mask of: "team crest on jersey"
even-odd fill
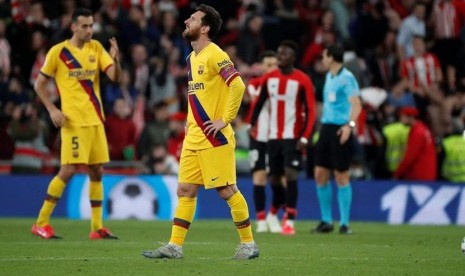
[[[95,56],[91,55],[89,57],[89,62],[94,63],[96,61]]]
[[[203,65],[199,65],[198,70],[198,74],[201,75],[204,71],[204,66]]]

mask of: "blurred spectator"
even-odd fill
[[[137,96],[137,92],[135,88],[130,81],[130,72],[126,69],[122,69],[121,74],[121,80],[119,84],[111,82],[107,84],[104,90],[104,102],[105,106],[106,114],[109,114],[113,112],[113,108],[114,104],[117,99],[124,99],[129,106],[130,110],[134,110],[134,106],[136,101]]]
[[[420,36],[415,36],[413,40],[414,56],[410,58],[403,60],[401,70],[402,84],[404,88],[412,92],[414,96],[416,106],[419,111],[420,117],[426,119],[433,131],[434,135],[441,136],[443,133],[443,127],[442,122],[444,117],[442,112],[444,96],[440,87],[443,79],[440,63],[435,55],[426,51],[424,38]]]
[[[395,121],[384,126],[382,130],[383,135],[384,139],[384,166],[386,170],[385,178],[391,178],[393,174],[397,169],[405,154],[406,149],[409,135],[410,127],[399,121]]]
[[[373,53],[373,49],[383,41],[386,34],[388,30],[388,20],[385,14],[385,5],[383,1],[377,1],[371,8],[369,5],[368,10],[361,14],[358,18],[356,35],[353,39],[358,42],[357,48],[357,52],[362,53],[367,57],[371,56]]]
[[[44,42],[44,37],[49,35],[51,31],[51,21],[47,17],[44,10],[44,4],[40,1],[32,1],[30,8],[25,19],[25,24],[27,24],[27,27],[24,33],[22,32],[18,35],[23,36],[26,41],[26,45],[21,45],[24,49],[17,49],[21,51],[19,54],[22,61],[20,65],[21,67],[21,72],[29,78],[32,69],[37,56],[38,51],[45,46]],[[36,31],[40,31],[40,33],[36,33]]]
[[[135,126],[136,133],[135,138],[136,136],[136,141],[138,141],[141,134],[145,125],[146,106],[145,102],[145,97],[141,95],[138,95],[133,105],[132,120]]]
[[[320,19],[320,23],[314,31],[313,35],[313,39],[314,40],[310,41],[316,44],[322,44],[324,39],[323,38],[323,34],[330,32],[334,34],[335,38],[335,40],[338,40],[338,36],[337,31],[335,27],[335,23],[334,14],[331,10],[328,10],[324,11],[322,16]]]
[[[399,59],[404,59],[412,57],[414,54],[413,44],[412,43],[414,36],[425,36],[426,34],[425,20],[426,12],[426,8],[425,4],[419,1],[416,1],[413,10],[411,14],[402,21],[397,37],[398,53]]]
[[[30,102],[31,101],[32,93],[33,92],[28,89],[24,88],[24,85],[19,78],[15,77],[11,77],[9,81],[6,93],[4,92],[0,93],[0,101],[4,104],[11,102],[16,105],[25,104]]]
[[[300,63],[304,70],[311,70],[312,67],[316,60],[322,57],[323,48],[331,44],[335,43],[338,39],[334,21],[334,13],[330,10],[325,10],[320,19],[319,25],[317,25],[315,29],[310,31],[311,33],[309,41],[304,40],[303,43],[304,46],[303,49]]]
[[[136,143],[135,138],[135,125],[129,117],[131,110],[127,101],[123,98],[119,98],[114,101],[113,113],[108,116],[105,121],[105,129],[107,136],[109,151],[111,160],[134,160],[135,158]]]
[[[132,84],[136,89],[138,95],[146,95],[150,75],[148,62],[147,64],[148,56],[147,51],[144,45],[140,44],[136,44],[131,46],[131,59],[132,61],[130,70],[132,82]]]
[[[50,27],[51,23],[49,19],[47,17],[45,13],[43,5],[41,1],[32,1],[30,8],[27,15],[26,16],[25,20],[27,24],[32,25],[37,25],[42,26],[46,28]]]
[[[253,13],[255,14],[250,14],[245,23],[239,34],[237,45],[237,53],[240,58],[246,63],[250,65],[258,61],[259,57],[261,53],[265,48],[264,42],[261,36],[261,32],[263,24],[263,19],[261,15],[257,13]]]
[[[349,37],[349,29],[348,29],[351,18],[350,9],[353,5],[355,1],[353,0],[333,0],[329,2],[329,6],[330,10],[334,13],[335,22],[335,26],[338,34],[339,34],[343,41],[347,40]]]
[[[383,89],[375,87],[367,87],[361,89],[360,93],[362,101],[362,110],[357,120],[356,127],[357,141],[359,145],[355,144],[353,158],[352,157],[351,175],[356,176],[358,171],[359,178],[363,176],[364,179],[370,179],[379,177],[383,177],[387,174],[383,171],[384,161],[384,154],[382,128],[384,117],[381,106],[385,101],[387,97],[387,91]]]
[[[301,35],[303,30],[300,28],[300,24],[295,0],[275,0],[274,3],[275,4],[274,15],[278,18],[280,27],[279,32],[274,34],[279,36],[280,40],[294,40]]]
[[[394,31],[388,31],[385,37],[383,42],[376,47],[375,52],[373,56],[367,60],[372,79],[371,80],[371,85],[377,87],[383,88],[389,91],[395,83],[399,81],[399,75],[398,71],[399,65],[399,60],[397,56],[396,47],[396,35]]]
[[[452,63],[448,65],[446,70],[447,84],[449,91],[449,95],[454,95],[454,93],[465,93],[465,47],[461,47],[461,48],[455,55]]]
[[[235,68],[240,72],[245,75],[248,76],[250,75],[249,70],[250,70],[250,66],[238,56],[238,49],[236,45],[229,45],[224,47],[224,51],[227,53],[231,60],[234,64]]]
[[[166,11],[161,13],[161,17],[162,21],[161,22],[162,39],[168,39],[174,49],[168,51],[177,54],[171,58],[176,57],[172,62],[178,63],[184,66],[186,65],[186,57],[190,54],[191,50],[190,45],[182,37],[182,30],[177,24],[177,16],[175,11]],[[166,50],[167,45],[166,41],[161,41],[165,43],[161,46]]]
[[[168,104],[169,106],[170,113],[178,111],[179,107],[179,101],[177,93],[176,80],[175,81],[176,74],[172,71],[176,69],[174,64],[176,64],[179,57],[179,49],[174,46],[172,41],[165,35],[162,35],[161,41],[162,49],[160,50],[160,54],[155,63],[155,69],[149,80],[150,90],[150,97],[148,101],[148,106],[152,106],[162,101]]]
[[[159,8],[161,12],[177,12],[176,6],[173,0],[159,0],[158,3]]]
[[[412,6],[416,3],[421,1],[409,0],[388,0],[388,2],[391,8],[397,13],[398,13],[401,18],[404,18],[408,16],[410,11],[412,10]]]
[[[351,71],[354,76],[359,84],[360,88],[368,87],[369,81],[370,73],[364,59],[360,58],[355,51],[355,47],[351,41],[346,41],[344,48],[343,63],[346,68]]]
[[[316,60],[314,64],[307,72],[311,78],[314,85],[316,103],[318,107],[323,101],[323,90],[326,74],[326,70],[322,62],[322,58],[321,56],[316,59]]]
[[[33,86],[42,67],[45,61],[47,50],[48,43],[44,33],[39,30],[37,30],[32,33],[32,43],[31,47],[33,52],[37,54],[36,55],[31,71],[31,74],[29,78],[29,85]],[[57,102],[59,99],[59,95],[58,90],[54,82],[47,82],[47,89],[49,93],[49,97],[52,102]]]
[[[244,122],[243,114],[238,114],[232,123],[235,132],[234,134],[236,141],[236,149],[240,149],[247,150],[249,149],[249,144],[250,140],[249,133],[248,123]]]
[[[395,179],[410,180],[428,180],[432,181],[436,180],[437,172],[437,160],[434,139],[431,133],[424,123],[417,119],[419,115],[418,109],[411,107],[405,107],[400,110],[400,118],[401,122],[410,127],[405,155],[400,163],[393,176]]]
[[[151,11],[151,7],[154,2],[155,4],[155,1],[153,0],[121,0],[121,5],[127,10],[128,10],[133,6],[140,6],[142,9],[146,18],[148,18],[152,15]]]
[[[11,51],[11,47],[8,40],[7,40],[5,36],[6,34],[6,24],[5,20],[0,18],[0,84],[1,82],[5,82],[7,81],[11,71],[11,61],[10,57]]]
[[[122,20],[127,16],[126,14],[120,5],[119,6],[118,0],[100,0],[101,5],[99,10],[98,13],[102,16],[102,20],[103,24],[108,25],[116,26],[120,25]],[[98,1],[91,1],[93,2],[97,2],[98,5]]]
[[[397,116],[396,112],[401,108],[405,106],[415,106],[415,100],[412,92],[404,89],[403,85],[399,84],[394,87],[388,95],[385,105],[382,107],[385,115],[385,119],[386,119],[385,123],[390,123],[396,121]]]
[[[160,30],[154,25],[149,23],[148,19],[145,17],[143,8],[139,5],[133,5],[129,8],[128,17],[124,19],[121,27],[121,31],[120,35],[122,43],[122,48],[127,50],[133,45],[137,44],[145,46],[148,51],[149,55],[155,54],[158,48],[158,42],[160,39]]]
[[[169,137],[167,141],[167,149],[168,153],[176,158],[179,163],[182,147],[185,135],[186,124],[187,114],[182,112],[178,112],[171,115],[169,119],[169,126],[170,132]]]
[[[169,117],[168,106],[165,102],[161,102],[156,104],[152,108],[152,116],[151,120],[147,122],[143,130],[138,142],[138,154],[142,159],[146,159],[148,156],[152,147],[157,144],[166,145],[170,132],[168,120]]]
[[[166,146],[158,144],[153,146],[149,152],[150,156],[146,163],[147,173],[152,174],[161,174],[176,175],[179,170],[179,164],[175,157],[167,153]]]
[[[445,119],[443,122],[445,125],[445,133],[448,134],[458,131],[459,130],[454,129],[454,126],[463,125],[463,121],[465,120],[465,93],[458,93],[454,95],[447,97],[444,104],[444,113]]]
[[[303,32],[301,41],[303,46],[305,46],[313,40],[313,36],[318,26],[323,14],[323,10],[321,7],[319,0],[305,0],[297,2],[297,8],[299,15],[300,20],[302,23],[302,27],[308,32]]]
[[[445,72],[445,68],[453,62],[454,55],[461,49],[463,43],[460,38],[460,33],[465,21],[465,2],[458,0],[435,0],[433,6],[433,10],[431,14],[431,23],[434,28],[434,46],[433,51],[438,57],[444,73]]]
[[[16,106],[13,102],[5,102],[2,100],[0,100],[0,108],[1,106],[0,115],[0,139],[1,143],[0,150],[0,160],[9,160],[12,158],[14,149],[14,141],[8,133],[8,129],[10,124],[13,112]],[[1,97],[4,93],[0,93]]]
[[[312,67],[317,60],[322,57],[323,50],[328,46],[336,42],[336,37],[334,33],[330,31],[320,33],[321,39],[316,40],[309,45],[304,51],[302,57],[301,64],[303,68],[307,70]]]
[[[458,182],[465,183],[465,140],[464,123],[463,119],[454,123],[452,133],[443,139],[440,152],[438,158],[439,170],[442,179],[453,182]]]
[[[41,172],[45,156],[49,151],[44,142],[47,128],[44,122],[39,119],[37,108],[30,104],[16,106],[13,112],[11,122],[8,131],[15,144],[15,148],[12,163],[12,173],[37,173]]]
[[[51,26],[53,33],[51,37],[50,45],[53,45],[62,41],[72,36],[70,29],[70,27],[72,20],[72,14],[76,8],[76,4],[75,0],[65,0],[61,2],[61,15],[57,18],[52,21],[52,26]],[[93,27],[94,31],[94,35],[98,32],[99,26],[101,26],[98,19],[96,19]],[[96,14],[95,18],[100,16],[100,14]]]

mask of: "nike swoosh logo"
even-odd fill
[[[212,178],[211,181],[214,181],[220,177],[214,177],[216,178]]]
[[[70,59],[72,60],[66,60],[65,63],[68,64],[72,63],[74,60],[75,59]]]

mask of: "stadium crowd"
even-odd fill
[[[187,106],[186,56],[191,52],[190,44],[182,39],[183,22],[198,4],[205,3],[218,9],[224,21],[217,43],[227,52],[245,81],[259,74],[258,65],[260,54],[269,49],[275,50],[282,40],[290,39],[298,43],[301,50],[297,66],[309,75],[315,87],[318,119],[321,114],[322,92],[326,72],[322,64],[322,53],[325,47],[333,43],[344,44],[344,64],[356,77],[360,85],[363,110],[357,123],[351,171],[352,178],[365,179],[381,179],[394,177],[396,169],[406,151],[409,130],[399,120],[399,111],[404,107],[417,107],[412,115],[425,123],[432,133],[436,147],[433,158],[437,159],[437,179],[465,182],[465,141],[462,137],[465,119],[465,53],[463,27],[465,20],[465,0],[232,0],[228,1],[214,0],[199,1],[177,0],[64,0],[59,2],[48,0],[0,0],[0,160],[11,160],[12,172],[36,172],[52,170],[59,154],[59,135],[33,90],[33,84],[43,63],[49,47],[70,37],[71,13],[78,6],[94,10],[94,37],[108,49],[108,39],[115,36],[119,44],[123,68],[121,84],[116,85],[103,78],[101,83],[102,99],[106,115],[106,128],[111,160],[144,164],[139,173],[176,174],[184,134]],[[236,133],[238,151],[249,149],[247,126],[244,120],[251,98],[246,93],[238,116],[233,123]],[[53,84],[49,88],[50,98],[59,106],[59,92]],[[312,171],[313,146],[307,150],[307,170]],[[423,159],[427,151],[419,151],[415,158]],[[317,140],[318,124],[313,131]]]

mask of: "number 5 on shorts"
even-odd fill
[[[79,136],[73,136],[72,139],[72,148],[73,150],[77,150],[79,148],[78,137]]]

